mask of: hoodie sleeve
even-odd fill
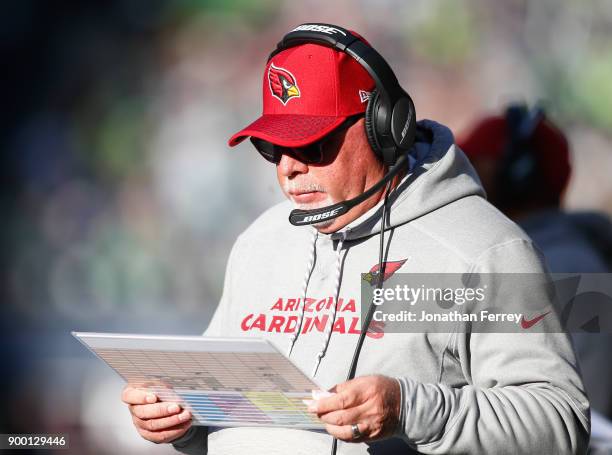
[[[240,242],[240,236],[234,245],[230,254],[226,268],[222,297],[206,330],[204,331],[203,336],[223,336],[223,327],[227,327],[225,323],[228,316],[231,305],[232,298],[231,293],[233,277],[232,270],[235,257],[239,255],[238,251]],[[205,455],[207,452],[207,445],[208,427],[200,426],[192,426],[186,434],[171,443],[177,451],[190,455]]]
[[[460,388],[438,383],[419,383],[407,377],[399,378],[402,394],[402,410],[398,432],[409,444],[421,452],[431,454],[487,453],[506,454],[526,454],[543,453],[572,454],[585,453],[588,445],[590,426],[589,405],[578,370],[575,356],[568,337],[565,333],[467,333],[458,333],[448,346],[449,350],[460,363],[468,384]],[[517,273],[521,272],[544,273],[541,258],[529,241],[518,239],[491,248],[482,254],[472,269],[477,273]],[[556,314],[551,312],[545,324],[557,323]],[[517,286],[517,298],[527,299],[528,295]]]

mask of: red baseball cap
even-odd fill
[[[283,51],[274,56],[266,66],[263,78],[263,112],[262,116],[232,136],[229,141],[229,146],[235,146],[250,136],[256,137],[285,147],[301,147],[317,141],[337,127],[348,117],[365,111],[370,94],[375,87],[375,83],[365,69],[352,57],[347,54],[316,44],[303,44]]]

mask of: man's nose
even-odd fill
[[[280,161],[277,165],[278,172],[282,175],[288,178],[298,174],[302,174],[308,172],[308,165],[300,161],[294,157],[288,154],[283,153],[281,157]]]

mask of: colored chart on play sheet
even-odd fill
[[[228,338],[182,337],[93,333],[72,333],[77,338],[128,382],[154,391],[162,401],[179,402],[191,412],[194,424],[216,426],[269,426],[311,429],[321,429],[325,426],[314,416],[306,411],[306,407],[302,400],[311,398],[311,390],[322,388],[310,379],[268,342],[260,339],[250,338]]]

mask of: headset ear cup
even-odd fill
[[[378,91],[375,90],[371,93],[366,110],[365,117],[365,130],[366,136],[371,147],[377,157],[382,161],[383,159],[382,152],[376,138],[375,123],[376,123],[375,114],[377,111],[376,107],[378,103],[379,99]]]

